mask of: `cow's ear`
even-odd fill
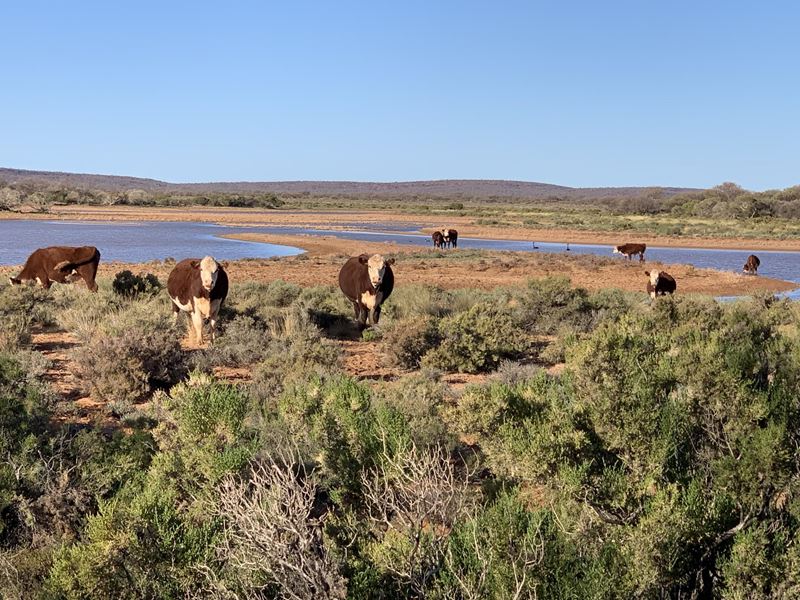
[[[644,274],[649,277],[650,276],[650,272],[648,271],[644,271]]]
[[[366,254],[360,254],[358,258],[360,263],[363,264],[364,264],[368,263],[369,259],[369,256]]]
[[[388,258],[390,259],[386,260],[386,265],[394,265],[395,263],[395,258]]]
[[[200,261],[194,260],[190,262],[190,266],[194,269],[199,269],[200,267]]]

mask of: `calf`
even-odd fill
[[[645,271],[645,275],[649,277],[646,288],[646,290],[653,300],[659,295],[673,294],[676,289],[676,282],[674,278],[666,272],[660,271]]]
[[[378,323],[382,304],[391,294],[394,284],[394,277],[391,266],[396,260],[386,259],[377,253],[371,257],[363,253],[361,256],[349,258],[340,271],[339,276],[339,286],[344,294],[353,305],[356,320],[362,328],[368,323],[373,326]]]
[[[614,247],[613,254],[624,254],[630,261],[633,256],[638,254],[640,262],[644,262],[644,256],[646,249],[646,244],[630,243],[619,245]]]
[[[444,237],[441,231],[435,231],[432,235],[432,239],[434,248],[442,248],[444,244]]]
[[[202,259],[185,259],[176,264],[168,278],[167,285],[168,293],[172,301],[176,324],[181,311],[190,313],[197,345],[202,343],[203,320],[209,319],[211,330],[211,341],[215,339],[216,322],[220,308],[227,296],[229,283],[227,275],[222,266],[210,255]]]
[[[46,289],[50,288],[53,282],[64,283],[70,283],[78,279],[83,279],[89,289],[95,293],[98,289],[95,280],[100,258],[100,254],[96,247],[90,246],[78,247],[54,246],[35,250],[27,259],[20,274],[16,277],[9,278],[11,285],[19,285],[24,282],[34,280]]]
[[[754,255],[750,255],[747,259],[745,264],[743,268],[743,273],[748,274],[757,275],[757,271],[760,265],[760,261],[758,257]]]
[[[442,234],[445,247],[450,247],[457,248],[458,231],[454,229],[442,228]]]

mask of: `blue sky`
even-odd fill
[[[708,187],[729,179],[753,190],[800,184],[800,5],[788,2],[444,2],[147,2],[39,2],[35,0],[0,4],[0,166],[150,177],[174,182],[260,180],[342,180],[387,181],[457,178],[530,180],[574,186],[667,185]]]

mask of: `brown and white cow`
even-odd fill
[[[645,275],[649,277],[646,288],[648,294],[654,299],[659,295],[673,294],[676,289],[676,280],[670,275],[663,271],[645,271]]]
[[[441,231],[434,231],[432,235],[432,239],[434,248],[442,248],[444,245],[444,237]]]
[[[368,323],[373,326],[378,323],[382,305],[392,292],[394,284],[394,277],[391,265],[395,263],[395,259],[385,259],[382,255],[376,254],[370,257],[366,254],[348,259],[339,272],[339,287],[353,305],[356,320],[362,327]]]
[[[640,243],[628,243],[620,245],[614,247],[613,254],[621,254],[626,256],[630,261],[633,255],[639,255],[640,262],[644,262],[644,256],[646,249],[646,244]]]
[[[18,285],[28,281],[35,281],[45,289],[49,289],[53,282],[64,283],[70,283],[78,279],[83,279],[89,289],[95,293],[98,289],[95,279],[101,255],[95,246],[78,247],[54,246],[35,250],[27,259],[20,274],[8,279],[12,285]]]
[[[750,255],[747,259],[745,264],[743,268],[743,273],[748,274],[757,275],[757,271],[760,265],[760,261],[758,257],[754,255]]]
[[[457,248],[457,244],[458,234],[457,230],[448,228],[443,228],[441,231],[443,237],[444,247],[450,247]]]
[[[229,283],[227,275],[222,266],[211,256],[207,256],[202,259],[185,259],[176,264],[168,278],[167,285],[168,293],[172,301],[176,324],[181,311],[190,313],[196,343],[201,345],[203,324],[206,319],[210,321],[211,341],[215,339],[216,324],[220,308],[227,296]]]

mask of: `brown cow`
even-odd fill
[[[760,261],[758,257],[754,255],[750,255],[747,260],[743,268],[743,273],[748,274],[757,275],[757,271],[760,265]]]
[[[633,256],[638,254],[640,262],[644,262],[644,256],[646,249],[646,244],[634,243],[629,243],[620,245],[614,247],[613,254],[624,254],[630,261]]]
[[[215,339],[216,322],[220,308],[227,296],[229,283],[227,275],[222,266],[211,256],[207,256],[202,259],[185,259],[176,264],[168,278],[167,285],[168,293],[172,301],[176,324],[181,311],[190,313],[195,336],[196,343],[201,345],[203,324],[206,319],[210,320],[211,340]]]
[[[64,283],[70,283],[78,279],[83,279],[89,289],[94,292],[98,289],[95,279],[100,258],[100,254],[96,247],[91,246],[79,247],[54,246],[35,250],[27,259],[23,268],[18,276],[9,278],[11,285],[19,285],[27,281],[37,281],[44,289],[49,289],[53,282]]]
[[[442,248],[444,245],[444,237],[441,231],[434,231],[432,235],[432,239],[434,248]]]
[[[371,326],[378,323],[382,304],[391,294],[394,284],[394,277],[391,265],[395,263],[394,259],[386,259],[378,254],[371,256],[363,254],[357,257],[350,258],[343,266],[339,274],[339,282],[340,288],[353,305],[356,319],[360,326],[366,326],[367,320]]]
[[[457,248],[458,231],[454,229],[444,228],[441,231],[443,237],[444,247],[450,247]]]
[[[646,290],[653,300],[659,295],[673,294],[676,289],[676,282],[674,278],[666,272],[660,271],[645,271],[645,275],[649,277],[646,288]]]

